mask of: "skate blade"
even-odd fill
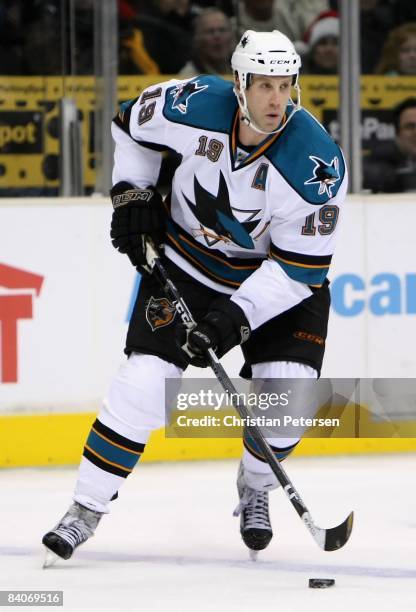
[[[59,556],[47,548],[45,546],[45,555],[44,562],[42,567],[45,569],[52,566],[58,561],[59,557]]]
[[[252,562],[256,562],[258,559],[258,555],[259,551],[255,550],[249,549],[249,557]]]

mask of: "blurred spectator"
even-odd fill
[[[270,31],[274,29],[279,30],[294,41],[300,41],[311,22],[321,13],[329,9],[329,5],[328,0],[237,0],[237,13],[233,24],[236,28],[236,32],[238,39],[246,30],[251,29],[257,31]]]
[[[60,0],[34,0],[25,3],[24,14],[24,43],[23,47],[24,59],[24,72],[29,75],[54,75],[67,74],[82,75],[93,74],[93,47],[94,25],[93,0],[75,0],[73,5],[75,12],[75,24],[72,23],[69,13],[70,6]],[[71,44],[73,38],[75,46]]]
[[[144,40],[143,32],[138,28],[133,26],[133,22],[125,17],[128,15],[128,10],[125,5],[122,12],[119,16],[119,46],[118,69],[119,74],[123,75],[138,74],[160,74],[160,70],[158,65],[148,53]]]
[[[21,75],[23,71],[23,62],[22,44],[24,39],[21,25],[22,17],[22,1],[17,1],[7,0],[0,3],[0,75]]]
[[[416,21],[401,25],[390,32],[383,48],[381,58],[376,70],[376,74],[393,75],[416,75]]]
[[[392,7],[395,13],[395,22],[398,26],[399,24],[411,21],[416,21],[416,2],[413,0],[394,0]]]
[[[215,7],[221,10],[229,17],[233,16],[235,13],[235,8],[236,0],[194,0],[194,4],[201,8]]]
[[[396,24],[393,5],[389,2],[387,3],[382,0],[360,0],[360,22],[361,60],[361,70],[362,74],[372,74],[380,60],[381,52],[388,33]]]
[[[25,64],[25,73],[29,75],[56,75],[63,74],[65,70],[62,48],[65,42],[62,38],[62,32],[61,28],[62,20],[61,8],[58,0],[51,0],[43,3],[37,2],[31,2],[25,11],[25,39],[23,49]]]
[[[124,21],[132,20],[137,17],[138,8],[135,2],[131,0],[118,0],[117,5],[118,3],[118,10],[119,18]]]
[[[305,37],[309,50],[304,59],[304,67],[302,71],[306,74],[311,74],[330,75],[338,73],[339,45],[339,37],[340,27],[338,13],[334,11],[328,11],[323,13],[312,23],[307,32]]]
[[[190,33],[196,12],[189,0],[149,0],[142,7],[137,9],[137,17],[133,19],[122,19],[121,13],[120,30],[121,46],[119,68],[119,74],[176,74],[190,58],[191,48],[191,37]],[[135,9],[134,3],[130,1],[130,7]]]
[[[394,142],[382,143],[377,144],[377,150],[373,151],[369,157],[364,158],[363,167],[364,178],[363,183],[364,188],[376,192],[397,192],[416,191],[416,98],[408,98],[395,108],[394,115],[396,137]]]
[[[206,8],[196,17],[194,27],[194,33],[192,43],[192,53],[191,60],[179,71],[180,76],[193,76],[197,74],[225,74],[230,73],[231,69],[230,63],[232,51],[235,45],[232,31],[230,21],[226,15],[218,9],[214,8]]]

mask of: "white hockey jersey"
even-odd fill
[[[215,76],[199,76],[187,81],[173,80],[150,87],[137,99],[123,103],[113,123],[113,136],[116,143],[113,182],[126,181],[140,188],[156,184],[161,164],[161,150],[174,150],[183,157],[174,175],[169,203],[170,211],[165,249],[165,255],[201,283],[227,294],[243,309],[253,329],[309,297],[313,289],[322,285],[328,272],[339,224],[339,218],[347,187],[347,172],[341,151],[319,122],[303,109],[295,113],[282,132],[266,137],[261,144],[249,152],[238,146],[238,107],[232,83]],[[290,104],[286,110],[287,118],[294,110]]]

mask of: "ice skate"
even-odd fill
[[[46,548],[46,555],[43,567],[50,567],[60,558],[67,560],[71,557],[75,549],[89,538],[93,536],[96,528],[101,518],[102,514],[89,509],[76,502],[72,504],[67,512],[54,529],[44,535],[42,542]]]
[[[234,516],[240,515],[240,531],[243,541],[250,550],[250,559],[255,561],[257,557],[258,551],[265,549],[271,541],[273,534],[269,516],[268,499],[268,490],[259,491],[249,487],[246,481],[243,464],[240,463],[237,482],[237,485],[240,501],[234,512]]]

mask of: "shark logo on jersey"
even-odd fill
[[[159,328],[169,325],[174,320],[176,313],[175,307],[172,304],[167,298],[154,298],[152,295],[146,305],[146,319],[152,330],[155,331]]]
[[[198,80],[194,81],[190,81],[185,84],[177,86],[172,93],[173,97],[172,109],[177,109],[183,114],[187,113],[188,107],[189,99],[194,95],[203,91],[208,88],[208,85],[198,85]]]
[[[312,155],[308,158],[316,164],[313,170],[313,176],[303,183],[306,185],[309,184],[319,184],[318,194],[321,195],[325,193],[330,197],[332,197],[332,189],[336,182],[340,180],[339,167],[339,161],[338,157],[334,157],[330,163],[328,163],[318,157]]]
[[[181,192],[190,209],[200,224],[199,234],[203,236],[208,246],[211,246],[219,241],[232,242],[243,248],[254,249],[255,245],[250,234],[259,224],[261,219],[253,220],[261,210],[243,210],[231,206],[226,182],[221,170],[217,195],[213,195],[202,187],[194,175],[194,185],[195,205]],[[263,232],[265,228],[253,239],[255,240]],[[241,217],[241,222],[237,217]]]

